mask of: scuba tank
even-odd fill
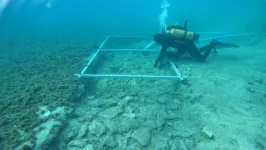
[[[168,27],[167,31],[168,29],[168,32],[167,33],[172,37],[178,40],[182,40],[192,42],[198,41],[199,37],[199,34],[194,32],[187,31],[186,27],[187,25],[187,21],[186,19],[184,27],[173,25]]]

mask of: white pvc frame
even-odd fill
[[[87,74],[85,73],[98,54],[101,52],[116,52],[120,51],[127,52],[160,52],[160,50],[158,49],[148,49],[155,43],[153,42],[152,42],[147,45],[142,49],[103,49],[103,47],[110,37],[111,38],[149,38],[146,36],[123,36],[118,35],[114,36],[107,36],[100,46],[96,51],[87,64],[82,70],[80,73],[74,75],[79,78],[133,78],[152,79],[163,79],[180,80],[180,81],[184,80],[184,78],[180,72],[179,68],[177,68],[175,64],[171,61],[170,62],[172,68],[176,74],[175,76],[168,76],[148,75],[133,75],[127,74],[129,75],[113,74]],[[207,41],[213,39],[220,39],[232,37],[245,36],[258,35],[262,36],[266,35],[266,33],[247,33],[235,34],[231,34],[224,32],[197,32],[201,34],[218,35],[211,38],[207,38],[199,40],[199,42]]]
[[[77,74],[75,74],[76,77],[81,78],[132,78],[151,79],[160,79],[177,80],[181,81],[184,80],[179,70],[176,66],[172,61],[170,61],[171,67],[175,73],[177,75],[170,76],[150,75],[140,75],[142,74],[137,75],[127,74],[129,75],[113,74],[89,74],[85,73],[95,59],[99,54],[101,52],[116,52],[120,51],[127,52],[144,52],[142,51],[149,52],[160,52],[160,50],[158,49],[148,49],[155,43],[153,42],[152,42],[147,45],[142,49],[103,49],[104,46],[108,40],[108,39],[113,38],[143,38],[147,37],[148,38],[147,36],[107,36],[100,46],[93,55],[81,72]]]

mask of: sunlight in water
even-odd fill
[[[48,0],[46,3],[46,8],[50,9],[52,6],[52,0]]]
[[[9,2],[9,0],[0,0],[0,18],[2,14],[7,6]]]
[[[48,9],[52,8],[54,5],[54,1],[52,0],[32,0],[34,1],[30,1],[32,2],[30,3],[32,7],[38,6],[41,5],[47,8]]]

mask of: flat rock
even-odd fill
[[[126,93],[124,92],[118,92],[117,95],[118,98],[124,98],[126,95]]]
[[[94,100],[89,100],[87,103],[88,106],[95,107],[99,107],[101,104],[98,99],[92,99]]]
[[[175,111],[171,112],[173,111],[166,113],[164,115],[164,119],[167,120],[181,119],[181,115],[180,114],[182,113]]]
[[[168,142],[168,138],[167,138],[160,136],[156,136],[152,138],[152,143],[154,147],[154,150],[165,150],[169,149]]]
[[[106,119],[105,121],[104,119],[104,124],[111,133],[113,133],[117,132],[118,126],[116,122],[112,120]]]
[[[147,105],[145,106],[139,107],[140,112],[139,115],[140,116],[143,118],[144,118],[148,119],[155,118],[158,112],[160,112],[160,107],[155,105]]]
[[[188,138],[192,136],[194,134],[188,131],[174,130],[176,131],[172,131],[168,133],[168,136],[171,137],[175,137]]]
[[[83,124],[80,128],[77,138],[81,138],[87,134],[88,128],[88,124],[86,123],[84,124]]]
[[[164,126],[165,123],[164,114],[160,113],[158,113],[156,117],[156,123],[159,128],[162,128],[160,127]]]
[[[169,146],[171,150],[186,150],[191,149],[189,148],[194,146],[192,145],[195,143],[191,142],[187,142],[185,145],[185,142],[181,139],[177,139],[173,140],[170,140],[169,142]],[[189,145],[186,145],[187,144]],[[191,148],[192,149],[194,148]]]
[[[157,102],[162,104],[166,104],[169,99],[170,98],[164,95],[160,96],[156,99]]]
[[[118,146],[121,147],[126,147],[128,144],[128,137],[124,136],[120,134],[116,134],[115,137],[116,141],[118,142]]]
[[[80,148],[84,148],[86,145],[86,140],[82,139],[78,140],[76,140],[69,142],[68,147],[68,149]]]
[[[100,115],[99,116],[109,119],[115,118],[116,116],[123,112],[121,108],[117,107],[112,107],[107,109],[106,109],[98,114]]]
[[[156,120],[148,120],[144,122],[143,125],[151,129],[155,129],[159,127],[158,126],[155,121]]]
[[[132,133],[131,137],[137,141],[143,146],[145,146],[149,144],[151,140],[151,133],[149,128],[143,128],[145,129],[140,129],[136,130]]]
[[[179,137],[186,138],[190,137],[194,134],[199,130],[195,124],[184,121],[176,121],[174,127],[175,130],[172,131],[168,133],[168,136],[171,137]]]
[[[139,123],[138,120],[134,119],[132,119],[125,117],[121,117],[118,122],[119,122],[119,130],[118,128],[119,133],[125,133],[135,129],[139,127]]]
[[[168,101],[167,104],[167,109],[170,110],[180,110],[182,105],[183,104],[179,103],[176,101],[170,100],[172,101]]]
[[[127,117],[131,119],[136,117],[136,114],[132,113],[125,113],[121,116]]]
[[[118,102],[118,106],[122,108],[123,108],[127,107],[130,102],[134,100],[135,99],[131,96],[126,96],[126,97],[122,99]]]
[[[104,125],[103,125],[97,121],[94,120],[90,125],[89,128],[90,133],[91,133],[97,136],[98,137],[99,137],[105,132],[105,128]]]
[[[97,113],[99,113],[102,109],[95,107],[97,108],[93,107],[91,108],[89,108],[86,112],[86,114],[82,117],[88,119],[93,119]]]
[[[94,150],[93,145],[89,144],[87,144],[83,150]]]
[[[112,107],[117,105],[118,101],[117,99],[111,98],[107,98],[109,99],[105,99],[103,100],[105,108],[106,107]]]
[[[112,135],[108,135],[106,136],[102,139],[100,144],[101,146],[102,147],[106,147],[104,148],[109,147],[107,148],[111,149],[117,146],[118,144],[114,137]]]

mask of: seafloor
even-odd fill
[[[240,39],[230,39],[242,46],[237,49],[222,49],[210,56],[206,63],[198,63],[188,56],[180,59],[178,63],[183,73],[187,78],[186,82],[182,83],[172,80],[120,79],[77,79],[74,74],[80,72],[94,52],[92,48],[98,40],[87,39],[79,40],[62,41],[20,39],[0,39],[0,66],[0,105],[1,116],[0,123],[0,149],[71,150],[135,149],[168,150],[212,150],[216,149],[227,150],[259,150],[266,149],[266,58],[266,41],[258,37],[251,37]],[[99,55],[90,71],[94,73],[144,74],[155,75],[175,75],[168,64],[160,69],[152,67],[158,53],[106,52]],[[143,48],[149,41],[132,39],[126,41],[120,40],[110,41],[105,48]]]

